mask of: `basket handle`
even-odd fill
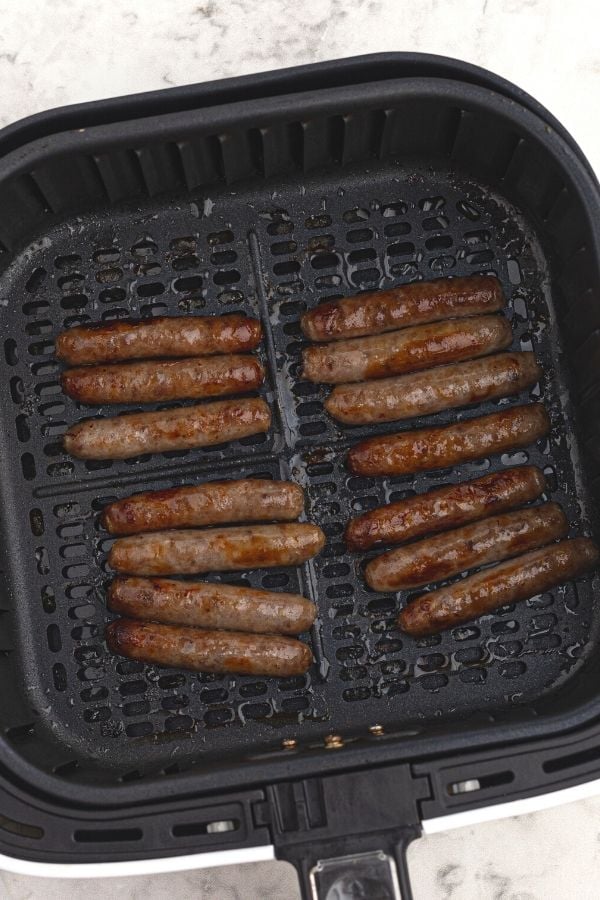
[[[308,856],[303,859],[298,859],[295,864],[299,877],[303,900],[412,900],[413,896],[410,884],[410,878],[406,858],[406,850],[413,838],[408,836],[392,848],[350,853],[345,855],[313,860]]]
[[[277,858],[291,862],[297,870],[304,900],[413,900],[405,852],[410,843],[421,835],[419,804],[430,792],[429,782],[414,774],[408,764],[395,764],[386,766],[373,766],[360,770],[325,775],[272,785],[267,791],[266,811]]]

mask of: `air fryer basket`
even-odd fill
[[[19,146],[0,159],[0,319],[3,343],[0,442],[3,554],[0,668],[6,688],[0,695],[0,755],[9,771],[37,788],[80,803],[139,802],[179,793],[266,784],[275,780],[531,739],[584,724],[600,712],[600,693],[590,671],[598,646],[597,578],[586,578],[443,635],[416,641],[392,629],[398,599],[365,588],[360,557],[347,553],[340,535],[349,516],[397,498],[527,461],[546,471],[551,497],[565,508],[574,533],[597,533],[598,456],[596,451],[598,378],[598,189],[573,147],[535,113],[487,88],[447,78],[404,78],[227,104],[63,132]],[[543,399],[553,420],[551,438],[525,450],[413,478],[375,479],[351,477],[343,465],[346,447],[374,429],[340,427],[321,407],[326,391],[301,379],[299,315],[321,300],[425,278],[496,272],[507,294],[515,349],[534,349],[545,372],[543,382],[528,394],[458,413],[464,419],[504,405]],[[99,511],[108,500],[146,489],[222,477],[292,477],[307,489],[307,518],[320,524],[329,538],[324,554],[304,567],[240,574],[252,585],[305,592],[317,602],[320,616],[309,638],[317,661],[307,677],[279,680],[188,674],[112,658],[103,641],[109,536],[98,526]],[[52,343],[61,329],[77,323],[131,316],[218,314],[240,310],[261,317],[266,335],[262,351],[269,372],[264,392],[275,413],[271,434],[216,448],[114,462],[74,461],[61,452],[61,434],[77,418],[113,412],[82,407],[61,395]],[[417,424],[455,420],[455,411]]]

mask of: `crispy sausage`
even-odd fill
[[[111,534],[131,534],[177,528],[196,527],[237,522],[266,521],[287,521],[297,519],[304,507],[304,494],[302,488],[294,483],[262,479],[242,479],[226,481],[215,481],[199,485],[179,487],[163,490],[143,492],[112,503],[106,506],[102,515],[102,524]]]
[[[587,571],[597,567],[599,559],[598,547],[588,538],[576,538],[547,546],[472,575],[453,584],[422,595],[406,606],[399,615],[397,626],[414,637],[420,637],[440,632],[488,613],[506,604],[511,604],[549,590],[562,583],[578,577]]]
[[[550,429],[550,420],[544,407],[540,403],[509,408],[500,412],[446,426],[427,428],[363,440],[348,452],[348,468],[355,474],[370,476],[379,475],[400,475],[455,465],[462,462],[481,458],[531,444],[548,433]]]
[[[86,420],[71,426],[65,434],[63,441],[66,452],[76,457],[90,459],[123,459],[143,454],[195,448],[219,444],[269,430],[271,422],[270,409],[263,399],[251,399],[222,401],[164,411],[137,413],[110,418]]]
[[[303,377],[310,381],[336,384],[368,380],[430,368],[437,365],[483,356],[507,348],[513,339],[510,323],[502,316],[480,316],[408,328],[380,335],[307,347],[303,353]]]
[[[282,677],[304,674],[312,663],[312,653],[307,645],[292,638],[276,635],[257,635],[232,631],[217,631],[120,619],[109,624],[106,629],[106,640],[109,648],[113,653],[150,664],[205,672]]]
[[[296,523],[292,524],[267,525],[182,531],[178,530],[120,538],[112,545],[108,558],[109,565],[116,571],[129,574],[146,575],[191,574],[218,571],[242,570],[280,566],[295,566],[317,554],[324,547],[325,537],[320,528],[313,524]]]
[[[176,360],[147,361],[89,367],[80,367],[67,370],[61,375],[61,383],[64,393],[78,401],[87,405],[164,402],[181,399],[201,399],[248,392],[257,389],[264,381],[264,370],[259,360],[250,355],[226,355]]]
[[[378,593],[412,589],[449,578],[467,570],[528,552],[567,535],[568,522],[560,506],[554,503],[548,503],[541,506],[519,510],[488,518],[475,523],[398,548],[372,560],[366,567],[365,576],[367,584]]]
[[[428,533],[443,531],[511,509],[541,496],[546,487],[545,477],[539,467],[525,466],[500,471],[477,479],[436,489],[424,494],[410,497],[367,512],[350,521],[346,527],[345,538],[349,550],[366,550],[378,544],[396,544],[416,538]]]
[[[505,305],[501,283],[494,277],[488,275],[438,279],[430,282],[416,282],[385,291],[380,291],[323,303],[302,315],[301,326],[304,333],[312,341],[328,341],[377,334],[405,327],[449,318],[467,316],[498,311]]]
[[[108,606],[112,611],[126,617],[182,625],[260,633],[298,634],[308,630],[314,622],[317,610],[312,602],[300,595],[222,584],[131,577],[115,579],[108,590]]]
[[[513,395],[535,384],[541,376],[541,371],[532,352],[502,353],[489,358],[469,361],[439,367],[432,370],[359,384],[341,385],[335,388],[324,404],[329,414],[345,424],[356,425],[395,421],[431,414],[447,409],[458,408],[491,399]]]
[[[249,351],[257,347],[262,337],[262,328],[258,320],[237,313],[223,316],[203,316],[157,317],[145,320],[117,320],[105,323],[76,326],[58,335],[55,348],[57,357],[71,365],[89,365],[106,362],[115,362],[132,359],[198,356]]]

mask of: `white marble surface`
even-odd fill
[[[518,83],[545,104],[571,131],[595,167],[600,172],[600,133],[597,110],[600,93],[600,13],[595,0],[399,0],[126,0],[0,0],[0,125],[57,105],[368,52],[408,50],[445,54],[483,65]],[[427,837],[412,846],[409,857],[416,900],[590,900],[597,897],[600,866],[600,799],[591,799],[549,811]],[[0,872],[0,897],[22,900],[121,900],[139,898],[146,900],[295,900],[298,896],[293,869],[281,863],[264,863],[174,875],[99,881],[50,881]]]

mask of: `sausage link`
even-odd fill
[[[223,316],[202,316],[158,317],[146,320],[117,320],[106,323],[76,326],[58,335],[55,347],[57,357],[71,365],[89,365],[106,362],[163,357],[177,357],[198,356],[249,351],[257,347],[262,337],[262,328],[258,320],[237,313]]]
[[[408,328],[380,335],[307,347],[303,353],[303,377],[310,381],[337,384],[375,379],[430,368],[437,365],[483,356],[507,348],[512,340],[512,330],[509,322],[503,316],[481,316]]]
[[[291,482],[274,481],[265,479],[241,479],[237,480],[208,482],[204,484],[140,493],[107,505],[102,513],[102,524],[111,534],[131,534],[177,528],[196,527],[237,522],[264,521],[287,521],[296,519],[304,509],[304,494],[301,487]]]
[[[109,648],[113,653],[146,663],[203,672],[284,677],[304,674],[311,667],[312,653],[307,645],[292,638],[276,635],[257,635],[231,631],[212,631],[193,628],[120,619],[109,624],[106,629],[106,640]]]
[[[543,374],[532,352],[503,353],[486,359],[457,363],[428,371],[360,384],[341,385],[335,388],[324,404],[327,412],[342,423],[352,425],[369,424],[408,419],[515,394],[535,384]]]
[[[301,595],[268,591],[233,585],[131,577],[115,579],[108,590],[108,606],[112,611],[126,617],[172,624],[258,633],[298,634],[308,630],[313,624],[316,614],[315,604]]]
[[[413,325],[437,321],[448,318],[467,316],[498,311],[505,305],[501,283],[494,277],[488,275],[440,279],[429,282],[419,282],[401,286],[387,291],[382,291],[326,302],[307,312],[302,316],[301,325],[304,334],[313,341],[328,341],[377,334]]]
[[[195,448],[219,444],[269,430],[271,419],[270,409],[263,399],[251,399],[222,401],[164,411],[137,413],[110,418],[86,420],[71,426],[65,434],[63,440],[65,451],[75,457],[90,459],[123,459],[143,454]]]
[[[227,355],[155,362],[139,362],[91,367],[80,367],[67,370],[61,375],[61,383],[64,393],[78,401],[87,405],[164,402],[181,399],[200,399],[247,392],[257,389],[264,381],[264,370],[258,359],[249,355]]]
[[[374,591],[387,592],[411,589],[444,580],[467,570],[528,552],[567,535],[568,522],[560,506],[554,503],[548,503],[542,506],[524,509],[485,519],[449,532],[422,540],[391,551],[371,561],[365,569],[366,582]]]
[[[151,575],[188,574],[298,565],[318,553],[324,547],[325,535],[315,524],[285,524],[181,531],[177,530],[125,537],[115,541],[109,553],[108,562],[115,571],[134,575]]]
[[[491,612],[504,605],[517,602],[551,589],[564,582],[578,577],[587,571],[596,568],[600,557],[597,546],[588,538],[576,538],[547,546],[472,575],[451,585],[423,595],[407,605],[400,614],[397,623],[399,628],[416,638],[437,633]]]
[[[547,434],[550,429],[550,420],[544,407],[540,403],[509,408],[500,412],[446,426],[426,428],[364,440],[349,450],[348,457],[348,467],[352,473],[368,476],[383,475],[399,475],[450,466],[528,445]]]
[[[395,544],[410,540],[432,532],[444,531],[519,506],[540,496],[546,487],[546,479],[539,467],[525,466],[505,470],[470,481],[444,487],[419,495],[407,498],[367,512],[350,521],[346,527],[345,538],[349,550],[366,550],[378,544]]]

